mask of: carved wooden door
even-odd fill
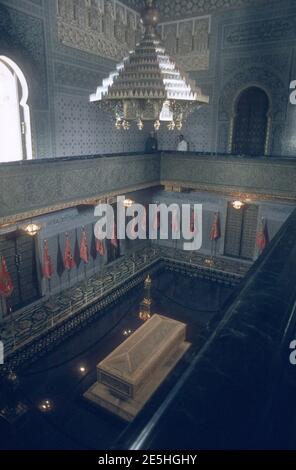
[[[246,259],[253,259],[255,247],[258,212],[258,206],[254,205],[245,205],[241,210],[235,210],[230,202],[228,205],[225,237],[224,254],[227,256],[236,257]]]
[[[238,100],[236,108],[236,114],[234,126],[232,153],[239,155],[246,155],[257,156],[264,155],[265,149],[267,126],[267,115],[269,107],[269,101],[265,92],[257,87],[251,87],[244,91],[243,91]]]
[[[7,306],[15,310],[29,304],[40,297],[40,293],[37,272],[37,265],[35,245],[35,241],[34,237],[23,235],[15,232],[0,239],[0,251],[6,260],[8,269],[12,279],[14,287],[12,295],[7,300]]]

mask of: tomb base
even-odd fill
[[[97,382],[94,384],[85,392],[84,397],[94,404],[99,406],[127,421],[132,421],[142,409],[157,389],[175,367],[184,354],[190,348],[190,343],[184,342],[163,364],[159,365],[150,379],[147,383],[143,385],[134,398],[130,398],[124,399],[118,396],[115,396],[113,391],[112,391],[104,384]]]
[[[85,398],[111,412],[128,421],[132,421],[141,410],[157,389],[175,367],[190,346],[190,343],[186,342],[186,325],[178,321],[158,315],[154,315],[106,358],[97,365],[97,382],[84,394]]]

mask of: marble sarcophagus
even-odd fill
[[[178,321],[159,315],[154,315],[107,357],[97,365],[97,382],[83,395],[88,399],[129,421],[133,419],[181,358],[190,345],[186,340],[186,325]]]

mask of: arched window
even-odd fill
[[[239,96],[236,103],[233,135],[232,148],[232,153],[242,155],[260,156],[265,154],[267,133],[268,125],[269,99],[265,91],[258,87],[252,86],[243,91]]]
[[[32,158],[32,146],[31,135],[30,114],[29,107],[27,103],[28,97],[28,88],[26,80],[20,68],[9,58],[0,55],[0,162],[8,162]]]

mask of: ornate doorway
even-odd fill
[[[245,155],[258,156],[266,154],[267,135],[268,127],[269,99],[265,91],[258,87],[252,86],[243,91],[238,98],[235,107],[235,113],[232,146],[232,153],[238,155]]]

